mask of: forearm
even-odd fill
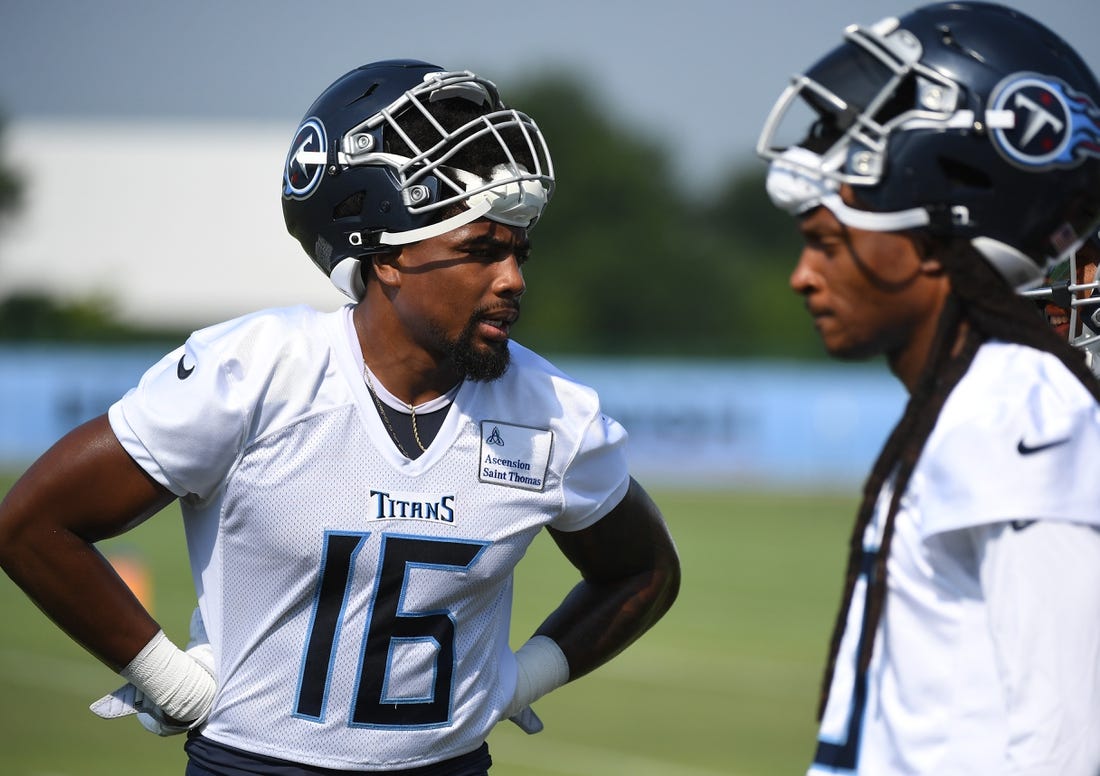
[[[569,664],[570,679],[575,679],[588,673],[619,654],[658,621],[670,607],[675,597],[677,575],[672,568],[650,570],[625,579],[608,582],[583,581],[576,585],[559,607],[552,612],[536,630],[536,635],[548,636],[559,645]]]
[[[104,557],[92,546],[73,534],[60,531],[52,532],[48,542],[40,541],[33,535],[38,531],[29,531],[16,542],[4,542],[7,549],[0,560],[6,573],[49,618],[73,639],[113,670],[121,670],[148,642],[160,628]],[[64,558],[64,566],[58,566],[58,558]]]
[[[505,713],[530,734],[542,728],[536,717],[534,727],[516,715],[536,700],[571,680],[586,674],[614,657],[652,626],[667,610],[675,597],[679,568],[674,564],[660,571],[650,571],[612,582],[581,581],[517,653],[517,683],[512,700]]]
[[[642,487],[632,480],[626,495],[611,512],[588,529],[574,533],[551,531],[551,535],[563,553],[581,572],[582,579],[537,629],[536,634],[550,637],[560,646],[569,663],[571,680],[584,675],[616,656],[656,623],[672,605],[679,590],[680,570],[678,555],[659,510]]]
[[[145,646],[159,628],[104,557],[95,549],[95,542],[123,532],[172,501],[173,495],[152,481],[122,449],[104,418],[98,418],[68,434],[25,473],[0,503],[0,566],[57,625],[115,671],[123,667]]]

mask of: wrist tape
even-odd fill
[[[551,691],[565,684],[569,679],[569,668],[567,660],[557,643],[547,636],[533,636],[516,652],[517,674],[516,688],[504,716],[511,717]]]
[[[172,643],[161,630],[152,639],[119,674],[131,683],[170,718],[183,722],[189,722],[200,718],[209,711],[216,689],[215,677],[202,664]]]

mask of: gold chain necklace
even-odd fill
[[[364,360],[364,376],[370,393],[378,411],[382,418],[393,441],[403,456],[407,458],[412,458],[404,448],[392,425],[387,413],[375,390],[369,368]],[[421,440],[418,429],[414,404],[407,404],[411,416],[412,428],[415,441],[421,452],[426,452],[426,448]]]

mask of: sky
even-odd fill
[[[0,109],[9,121],[0,153],[28,179],[26,207],[0,234],[0,290],[39,285],[59,294],[108,293],[124,317],[148,323],[211,322],[259,307],[298,301],[329,308],[342,301],[284,231],[276,188],[290,137],[312,100],[334,79],[363,63],[389,58],[418,58],[452,69],[470,69],[506,88],[550,69],[564,69],[581,76],[616,124],[630,124],[668,149],[672,167],[688,186],[705,187],[738,165],[761,164],[752,153],[762,122],[789,79],[840,42],[844,26],[908,11],[916,4],[863,0],[678,0],[555,0],[539,3],[342,0],[0,0]],[[1006,3],[1042,20],[1075,47],[1100,73],[1100,2],[1094,0],[1012,0]]]
[[[838,43],[847,23],[871,23],[890,13],[903,13],[917,4],[876,0],[677,0],[548,0],[540,3],[418,0],[185,0],[0,0],[0,105],[13,116],[197,117],[280,121],[289,134],[314,97],[336,77],[363,63],[394,57],[420,58],[451,69],[471,69],[503,85],[548,68],[564,67],[582,75],[611,112],[676,145],[675,164],[690,179],[749,157],[763,119],[790,76]],[[1006,3],[1042,20],[1074,46],[1100,72],[1100,2],[1094,0],[1012,0]]]

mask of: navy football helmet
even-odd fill
[[[843,43],[793,79],[768,116],[756,152],[769,161],[768,192],[777,205],[797,215],[822,204],[849,226],[882,231],[924,229],[943,237],[968,239],[1014,288],[1034,288],[1048,263],[1072,254],[1095,229],[1100,216],[1100,83],[1075,51],[1055,33],[1020,12],[991,3],[955,2],[925,5],[899,18],[891,17],[869,27],[849,26]],[[850,184],[859,208],[841,202],[839,188]]]
[[[412,60],[388,60],[365,65],[350,72],[331,84],[309,108],[295,133],[284,165],[282,197],[285,225],[315,263],[346,295],[358,301],[366,290],[359,265],[363,257],[438,235],[481,217],[515,226],[532,227],[554,191],[553,165],[543,136],[531,118],[504,105],[494,84],[467,71],[449,72],[429,63]]]

